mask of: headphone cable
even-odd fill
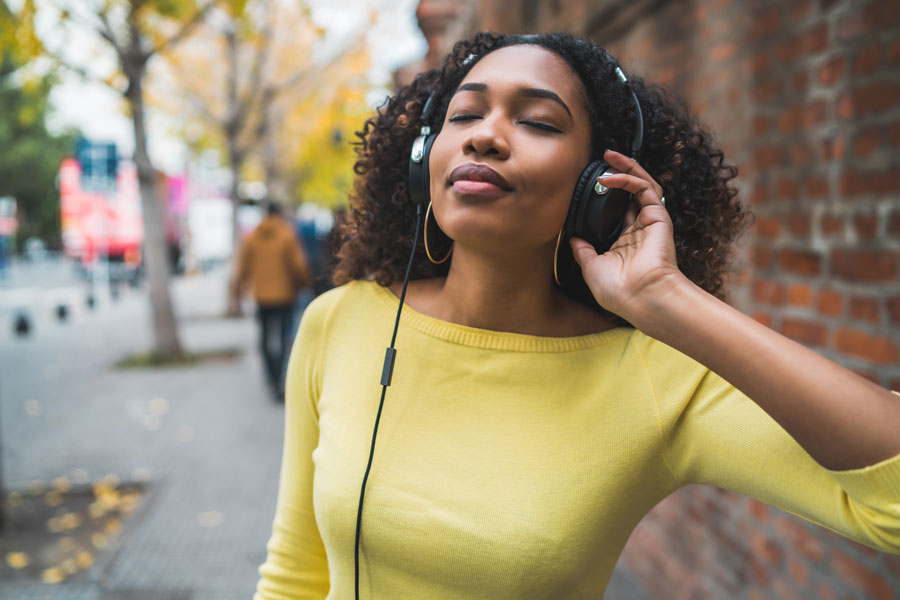
[[[382,391],[374,425],[372,439],[368,461],[362,482],[359,500],[356,526],[354,555],[355,561],[355,599],[359,600],[359,552],[363,504],[366,485],[373,460],[376,438],[387,388],[391,382],[392,374],[396,353],[394,346],[398,330],[400,317],[412,268],[420,231],[422,212],[422,203],[416,203],[416,224],[412,248],[402,287],[390,345],[386,350],[385,358],[381,380]]]

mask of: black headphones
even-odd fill
[[[598,160],[589,164],[583,171],[576,184],[560,240],[555,275],[557,284],[577,295],[583,295],[582,287],[586,287],[581,277],[567,241],[570,237],[580,237],[593,245],[598,253],[606,252],[620,235],[626,213],[631,202],[632,194],[622,189],[604,187],[598,178],[612,167],[603,160]],[[425,207],[430,200],[430,179],[429,164],[430,152],[437,134],[431,132],[430,120],[434,99],[433,93],[427,100],[420,117],[422,124],[419,134],[412,146],[409,165],[409,190],[411,201]],[[635,92],[628,87],[635,108],[634,131],[631,147],[631,156],[635,159],[640,151],[643,139],[643,121],[641,108]],[[616,64],[615,72],[620,81],[627,86],[627,79],[620,67]]]

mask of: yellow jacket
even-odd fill
[[[299,289],[310,284],[312,279],[307,259],[289,223],[279,216],[271,215],[263,219],[257,227],[244,242],[240,249],[232,282],[232,295],[238,296],[249,282],[258,305],[284,305],[293,303]]]

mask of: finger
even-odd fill
[[[663,206],[660,200],[661,196],[654,187],[651,182],[633,175],[622,173],[606,174],[599,179],[604,186],[618,188],[631,192],[638,201],[641,207],[656,205]]]
[[[614,167],[620,172],[636,176],[649,182],[660,197],[664,194],[662,188],[637,161],[628,156],[613,150],[607,150],[604,154],[604,158],[610,165]]]
[[[583,268],[588,261],[598,255],[594,247],[588,242],[580,238],[572,237],[569,241],[576,262]]]

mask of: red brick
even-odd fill
[[[781,89],[781,85],[779,81],[774,79],[770,79],[755,86],[751,91],[751,95],[754,100],[760,104],[766,103],[775,97]]]
[[[823,346],[826,344],[828,333],[827,327],[818,321],[811,320],[792,317],[785,317],[782,321],[781,331],[784,335],[804,344],[818,346]]]
[[[786,557],[787,559],[787,572],[799,586],[806,586],[809,582],[808,570],[807,566],[792,553],[788,553]]]
[[[864,320],[876,324],[880,321],[879,301],[873,297],[855,296],[850,299],[850,317],[857,320]]]
[[[822,217],[820,223],[820,230],[824,237],[829,237],[843,234],[844,230],[845,222],[840,216],[829,213],[822,214]]]
[[[812,290],[811,285],[799,283],[797,284],[790,284],[788,288],[788,304],[795,306],[807,307],[812,305]]]
[[[811,27],[803,36],[803,49],[805,53],[810,54],[820,53],[828,47],[828,26],[825,22]]]
[[[845,149],[845,140],[843,135],[838,134],[833,137],[825,139],[822,144],[822,158],[826,160],[843,158]]]
[[[791,4],[791,21],[796,23],[806,18],[812,13],[813,7],[813,2],[810,0],[794,0]]]
[[[841,94],[836,102],[836,115],[842,119],[853,119],[877,113],[893,107],[900,101],[900,84],[887,81],[877,81],[860,85],[848,92]]]
[[[778,119],[778,125],[781,130],[785,132],[791,132],[806,128],[820,123],[824,120],[826,113],[826,107],[823,99],[806,104],[797,105],[781,112]]]
[[[754,186],[750,196],[750,203],[754,205],[764,204],[768,202],[771,195],[766,184],[758,181]]]
[[[838,596],[837,596],[833,586],[839,585],[836,580],[832,582],[822,582],[817,585],[816,590],[816,595],[810,597],[814,597],[820,600],[839,600]],[[846,600],[847,596],[846,595],[840,600]]]
[[[780,236],[782,224],[781,220],[776,217],[758,216],[754,224],[754,229],[758,236],[769,239],[776,239]]]
[[[900,15],[900,4],[894,0],[879,0],[859,9],[840,20],[838,24],[838,37],[843,40],[872,34],[896,23]]]
[[[831,250],[831,274],[836,277],[850,281],[877,282],[891,282],[898,280],[898,264],[900,264],[900,255],[897,251],[877,250],[853,250],[836,248]]]
[[[828,196],[829,184],[825,178],[813,176],[807,178],[805,182],[805,189],[806,195],[812,198],[822,198]]]
[[[810,525],[805,525],[796,518],[787,516],[782,516],[776,523],[776,532],[789,543],[794,550],[814,563],[819,563],[823,561],[824,557],[824,550],[822,542],[810,531]]]
[[[853,64],[853,73],[856,75],[864,75],[873,72],[879,65],[881,61],[881,42],[874,42],[860,49],[856,54]]]
[[[894,168],[883,170],[861,170],[849,168],[839,175],[839,193],[846,197],[852,197],[869,194],[878,195],[894,194],[900,191],[900,169]]]
[[[894,296],[885,300],[885,307],[888,313],[890,322],[895,325],[900,325],[900,296]]]
[[[817,306],[817,310],[820,314],[828,316],[840,316],[843,306],[843,298],[839,293],[827,288],[819,291],[816,302]]]
[[[761,279],[753,282],[753,297],[755,301],[764,304],[770,304],[779,305],[784,303],[784,290],[781,284],[772,280]]]
[[[759,311],[753,311],[752,318],[758,322],[770,328],[772,327],[772,318],[771,314],[765,312]]]
[[[792,234],[799,237],[806,237],[810,234],[812,226],[812,218],[810,212],[805,212],[793,211],[788,216],[788,227]]]
[[[832,85],[843,77],[846,65],[846,60],[840,55],[829,60],[822,65],[818,71],[817,76],[819,83],[827,87]]]
[[[748,41],[755,42],[759,41],[779,31],[781,26],[781,16],[784,10],[774,9],[756,14],[751,21],[750,29],[747,36]]]
[[[808,74],[805,70],[801,70],[794,74],[792,79],[794,92],[798,94],[803,94],[807,91],[809,83],[809,78]]]
[[[810,146],[804,142],[795,142],[791,144],[790,153],[791,161],[794,166],[805,166],[810,164],[813,159],[813,152]]]
[[[771,120],[769,117],[761,115],[755,115],[752,120],[751,127],[752,133],[756,136],[762,135],[771,129]]]
[[[783,162],[782,146],[778,145],[771,145],[769,146],[764,146],[756,151],[755,156],[755,164],[759,169],[764,169],[776,166]]]
[[[769,516],[769,508],[763,503],[757,500],[748,497],[748,506],[749,512],[753,517],[755,519],[762,522],[767,521]]]
[[[878,225],[878,214],[874,211],[864,213],[856,214],[853,219],[855,229],[858,236],[862,239],[872,239],[876,233]]]
[[[865,597],[874,600],[891,600],[895,599],[893,587],[883,576],[854,558],[835,548],[832,553],[832,559],[831,564],[835,573],[844,578],[854,587],[864,591]]]
[[[752,259],[754,267],[759,270],[764,270],[769,268],[772,264],[774,260],[774,252],[769,247],[760,245],[754,245],[752,252]]]
[[[769,55],[763,52],[758,52],[749,56],[749,67],[752,73],[756,75],[768,70],[770,66],[770,59]]]
[[[789,583],[789,580],[784,578],[780,578],[775,580],[772,588],[775,593],[775,597],[779,598],[779,600],[806,600],[799,595],[798,595],[792,585],[793,581]]]
[[[888,128],[888,135],[891,145],[896,146],[900,145],[900,123],[893,123]]]
[[[869,156],[881,145],[882,137],[882,127],[869,126],[863,129],[855,135],[853,142],[853,150],[856,155],[861,158],[865,158]]]
[[[867,359],[873,363],[889,365],[897,363],[900,358],[900,347],[889,338],[884,336],[873,335],[861,330],[846,327],[842,327],[836,330],[835,339],[835,345],[837,349],[847,354]]]
[[[733,42],[723,42],[713,47],[709,53],[709,57],[714,61],[725,61],[730,59],[737,53],[737,45]]]
[[[783,270],[792,273],[805,276],[814,276],[820,274],[822,267],[822,256],[816,252],[805,250],[782,249],[778,254],[778,258],[779,264]]]
[[[888,572],[896,576],[900,575],[900,555],[894,555],[883,553],[882,558],[887,568]],[[899,380],[892,384],[891,389],[900,391],[900,380]]]
[[[888,234],[895,235],[900,235],[900,210],[896,210],[892,212],[888,222],[887,227]]]
[[[791,177],[780,177],[776,185],[776,192],[780,198],[788,200],[795,200],[798,194],[797,185]]]
[[[900,39],[894,39],[889,45],[887,51],[887,60],[889,64],[895,64],[900,63]]]

